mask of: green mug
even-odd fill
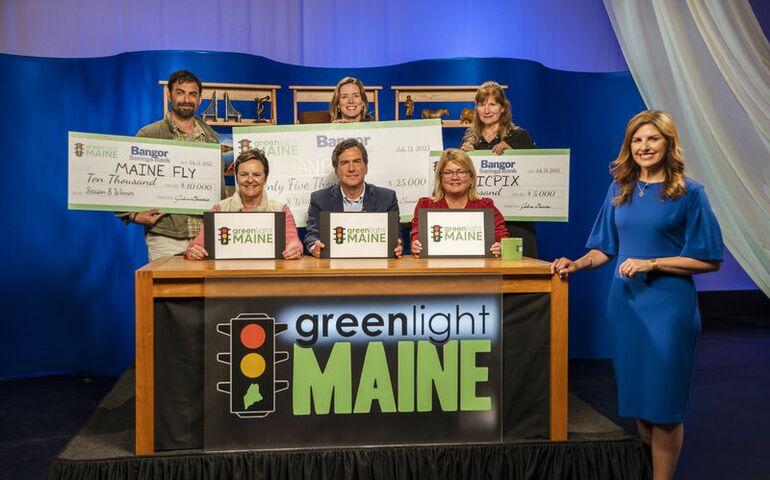
[[[518,237],[511,238],[505,238],[501,239],[501,258],[504,260],[521,260],[523,255],[523,242],[522,238]]]

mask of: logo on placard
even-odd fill
[[[82,142],[77,142],[73,144],[74,154],[78,157],[88,157],[107,158],[118,159],[118,148],[113,146],[101,145],[86,144]]]
[[[336,244],[340,245],[344,243],[345,239],[345,228],[340,226],[338,226],[334,228],[334,239]]]
[[[231,239],[231,229],[227,227],[222,227],[218,229],[219,233],[219,241],[221,245],[227,245],[230,243]]]
[[[217,325],[217,332],[230,337],[230,351],[217,353],[217,361],[230,366],[230,381],[217,383],[217,390],[230,395],[230,412],[241,418],[262,418],[275,411],[275,393],[288,389],[289,383],[284,380],[275,380],[275,365],[288,359],[288,352],[275,350],[275,337],[287,330],[288,325],[275,323],[275,319],[263,313],[242,313],[228,322]]]
[[[225,226],[217,229],[219,241],[221,245],[238,244],[270,244],[274,242],[274,235],[272,227],[251,227],[247,228],[239,227],[232,228]]]
[[[443,227],[440,225],[435,225],[431,227],[431,235],[434,242],[440,242],[442,238],[442,231]]]

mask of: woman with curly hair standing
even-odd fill
[[[720,228],[711,209],[703,186],[685,177],[683,158],[676,126],[669,115],[662,111],[648,110],[636,115],[628,124],[620,153],[612,165],[613,182],[587,242],[588,253],[576,261],[562,257],[552,262],[551,271],[563,277],[579,270],[599,267],[617,256],[617,262],[608,297],[607,309],[614,366],[616,374],[620,415],[636,418],[641,441],[650,447],[654,480],[673,478],[683,441],[685,410],[696,342],[701,325],[696,292],[691,275],[717,270],[722,259],[723,246]]]

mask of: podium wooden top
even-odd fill
[[[318,259],[306,256],[298,260],[212,260],[196,261],[186,260],[179,256],[159,258],[138,270],[138,274],[148,275],[157,279],[225,277],[273,276],[286,277],[317,275],[327,276],[342,275],[374,275],[389,276],[439,274],[497,274],[509,276],[527,275],[550,276],[550,263],[526,257],[519,261],[505,261],[498,258],[459,259],[418,259],[410,256],[399,259]]]

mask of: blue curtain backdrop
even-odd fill
[[[610,180],[606,167],[616,154],[628,119],[644,106],[629,73],[574,73],[549,69],[531,61],[499,59],[466,59],[423,61],[385,67],[354,69],[311,68],[284,64],[247,54],[173,52],[132,53],[97,59],[50,59],[0,55],[0,70],[12,74],[1,77],[6,106],[1,129],[7,154],[3,167],[3,203],[10,209],[0,247],[8,254],[2,278],[4,327],[0,348],[0,377],[55,371],[86,371],[117,375],[134,361],[134,271],[147,262],[142,233],[138,225],[125,226],[108,212],[67,211],[67,131],[133,135],[140,127],[161,117],[163,93],[157,83],[175,69],[186,68],[198,73],[205,81],[282,84],[278,97],[279,123],[292,123],[291,84],[333,84],[344,75],[358,76],[366,84],[384,86],[380,107],[383,121],[394,118],[392,85],[478,84],[490,78],[508,84],[515,122],[528,129],[540,148],[567,147],[572,149],[570,224],[540,224],[538,228],[542,259],[564,254],[579,255]],[[603,326],[605,295],[609,280],[608,271],[593,271],[571,284],[571,355],[603,358],[608,352]],[[445,146],[457,146],[462,131],[458,129],[445,133]]]

